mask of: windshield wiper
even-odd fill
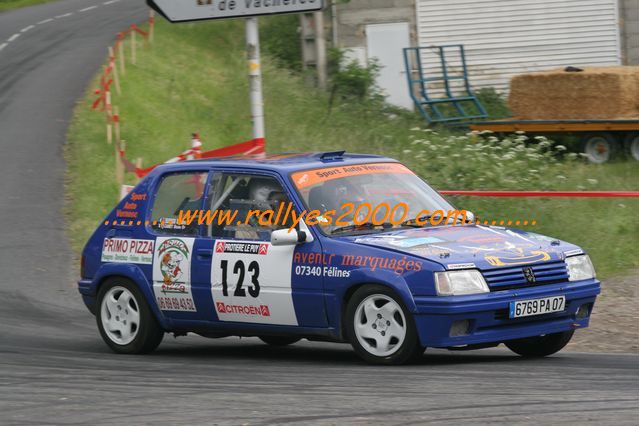
[[[402,222],[401,226],[406,227],[422,228],[423,227],[427,225],[429,225],[429,220],[431,219],[432,215],[425,215],[414,219],[410,219],[403,222]]]
[[[378,227],[382,227],[384,229],[388,229],[394,226],[391,222],[386,222],[379,224],[375,224],[371,222],[365,222],[358,225],[354,224],[337,228],[331,231],[331,234],[333,234],[358,230],[368,230],[373,229]]]
[[[434,215],[426,215],[418,218],[406,220],[407,221],[402,222],[401,227],[408,227],[421,228],[427,226],[432,226],[430,220]],[[463,216],[456,216],[456,223],[460,222],[464,223]],[[449,224],[448,220],[444,223],[444,225]],[[449,220],[449,217],[445,218]]]

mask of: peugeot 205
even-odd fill
[[[420,356],[426,348],[477,349],[504,344],[518,355],[540,357],[558,352],[569,342],[576,329],[587,327],[600,286],[588,255],[575,245],[531,232],[479,224],[469,215],[447,215],[455,208],[412,171],[392,158],[340,153],[271,155],[260,158],[236,157],[162,165],[151,172],[107,216],[83,248],[79,290],[88,309],[96,316],[98,329],[106,344],[117,353],[147,353],[157,348],[166,332],[177,336],[192,332],[206,337],[255,336],[270,345],[289,345],[301,339],[350,343],[359,356],[372,363],[401,364]],[[434,220],[435,212],[446,212],[447,216]],[[279,214],[279,221],[263,221]]]

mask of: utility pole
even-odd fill
[[[313,79],[313,83],[317,83],[318,87],[325,89],[327,82],[327,64],[326,45],[324,25],[324,14],[320,11],[318,12],[300,14],[301,37],[302,49],[302,64],[304,70],[315,69],[316,74],[316,78]]]
[[[315,30],[315,41],[316,51],[318,87],[323,90],[325,90],[327,86],[327,67],[326,44],[324,24],[324,15],[323,11],[314,12]]]
[[[259,31],[258,18],[256,17],[246,18],[246,27],[247,61],[249,72],[249,86],[253,134],[253,139],[265,139],[264,107],[260,55]]]

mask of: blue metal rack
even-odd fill
[[[409,87],[409,92],[416,106],[427,122],[432,123],[461,123],[475,120],[486,119],[488,115],[484,107],[474,94],[469,82],[464,49],[464,45],[445,45],[443,46],[403,48],[405,66]],[[439,56],[441,64],[440,75],[426,76],[424,71],[422,55],[426,50]],[[461,64],[461,75],[454,75],[445,56],[452,50],[457,50]],[[443,97],[434,98],[428,85],[443,84]],[[450,82],[462,81],[461,95],[456,95]],[[474,111],[470,112],[463,107],[470,105],[474,106]],[[445,108],[444,105],[452,105],[454,109]],[[414,60],[411,64],[411,55]]]

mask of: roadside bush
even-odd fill
[[[348,60],[345,55],[346,51],[341,49],[329,49],[329,73],[331,84],[331,98],[337,97],[344,101],[382,101],[383,99],[376,84],[376,79],[379,74],[381,67],[375,60],[371,61],[365,66],[360,65],[356,60]]]
[[[503,96],[493,88],[489,87],[480,89],[475,92],[478,99],[485,108],[488,114],[491,119],[500,119],[507,118],[512,116],[506,101]]]
[[[423,175],[429,176],[432,183],[439,187],[483,189],[505,188],[522,189],[547,189],[552,181],[548,179],[559,164],[558,156],[567,150],[563,145],[554,146],[550,141],[543,137],[536,137],[536,143],[530,143],[530,138],[522,133],[500,139],[490,134],[470,133],[463,135],[442,135],[430,129],[414,129],[414,133],[411,137],[411,148],[403,151],[406,162],[410,164]],[[563,155],[563,167],[577,158],[576,154]]]
[[[261,46],[268,55],[275,59],[278,65],[296,72],[302,72],[302,55],[299,28],[299,15],[277,15],[264,18],[261,21]]]

